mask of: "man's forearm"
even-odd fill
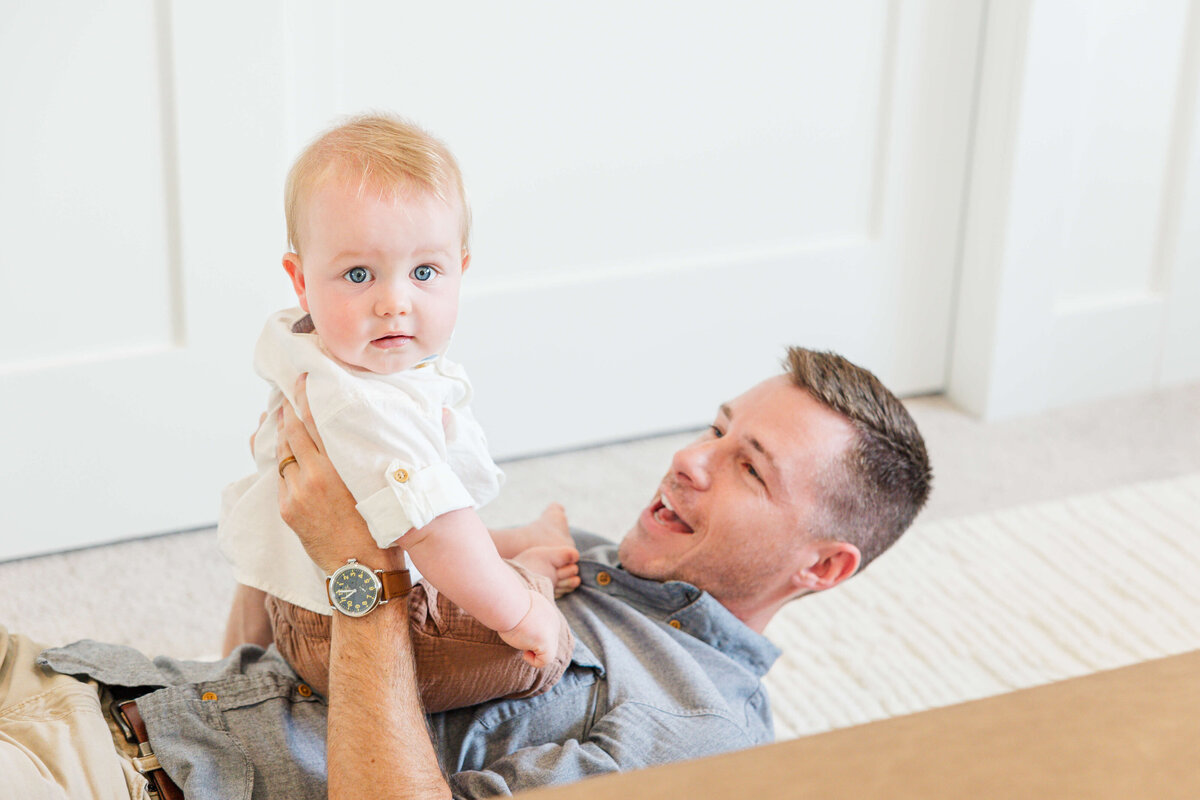
[[[332,629],[329,700],[328,746],[329,797],[333,800],[369,797],[407,799],[450,798],[450,790],[441,772],[430,738],[417,690],[406,603],[394,601],[361,618],[354,619],[335,614]]]
[[[396,599],[358,619],[335,613],[332,621],[327,744],[329,797],[335,800],[359,800],[365,797],[419,799],[451,797],[432,747],[419,697],[412,654],[407,603]],[[379,570],[403,569],[403,554],[396,549],[378,550],[350,493],[326,455],[309,411],[303,375],[296,385],[296,411],[286,402],[281,410],[278,462],[293,455],[298,463],[280,474],[279,500],[281,517],[297,534],[308,555],[327,576],[350,557]]]

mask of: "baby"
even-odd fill
[[[496,497],[503,476],[488,454],[484,437],[468,406],[472,390],[463,369],[444,357],[457,317],[461,280],[469,264],[469,210],[457,162],[443,144],[407,122],[380,116],[358,117],[323,134],[300,155],[287,177],[285,204],[290,251],[282,259],[301,306],[271,316],[255,348],[255,371],[271,384],[269,412],[253,440],[257,472],[229,486],[223,495],[219,542],[240,583],[265,591],[275,644],[301,677],[320,691],[326,690],[331,603],[324,576],[278,514],[275,410],[292,397],[297,377],[307,372],[307,400],[328,452],[379,547],[403,547],[411,571],[500,638],[545,675],[539,690],[548,689],[570,658],[570,632],[553,603],[554,594],[577,586],[577,553],[570,545],[561,510],[553,507],[531,528],[489,533],[473,509]],[[498,670],[486,678],[491,698],[512,695],[516,678]],[[469,660],[437,657],[437,669],[470,669]],[[458,700],[425,698],[428,709],[454,706]],[[513,558],[524,570],[507,565],[501,556]]]

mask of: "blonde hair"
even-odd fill
[[[414,124],[400,118],[383,114],[368,114],[351,118],[318,136],[298,157],[289,171],[285,186],[285,214],[289,248],[300,255],[303,230],[302,220],[308,201],[329,179],[358,180],[360,193],[368,189],[385,193],[427,192],[450,205],[456,198],[460,204],[463,253],[467,252],[471,215],[461,172],[456,159],[442,142]]]

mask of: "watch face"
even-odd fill
[[[371,610],[378,602],[381,591],[380,581],[372,570],[357,564],[348,564],[335,571],[330,580],[330,596],[337,609],[347,615],[355,617],[362,616]]]

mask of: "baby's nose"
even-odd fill
[[[379,294],[376,299],[375,308],[376,313],[381,316],[390,316],[408,313],[411,309],[411,300],[406,289],[400,285],[395,287],[381,287]]]

